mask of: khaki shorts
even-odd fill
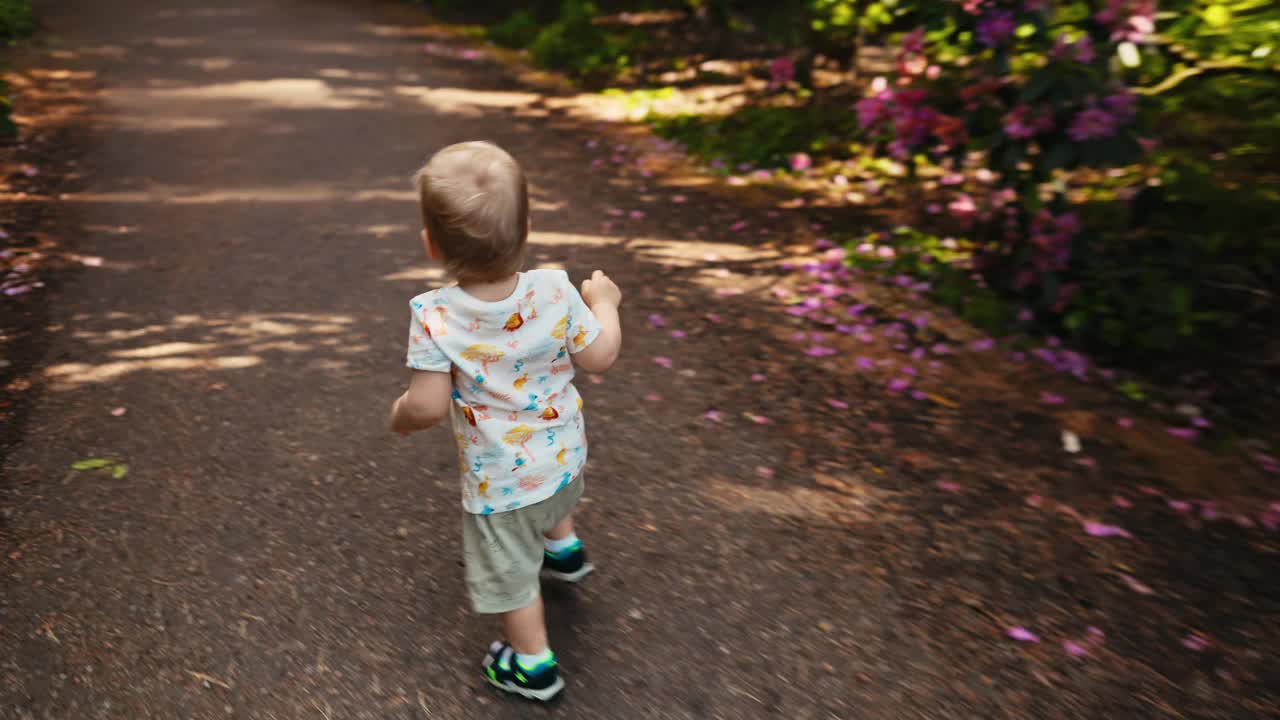
[[[509,511],[484,515],[464,513],[463,524],[465,575],[473,607],[477,613],[492,614],[503,613],[526,607],[535,600],[539,592],[539,576],[544,554],[544,534],[572,512],[583,492],[584,480],[580,475],[553,496],[535,504]]]

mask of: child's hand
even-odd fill
[[[581,293],[586,304],[592,308],[602,303],[616,307],[620,305],[622,298],[621,289],[602,271],[596,270],[590,279],[583,281],[581,288]]]

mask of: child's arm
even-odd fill
[[[583,282],[581,293],[584,301],[600,325],[602,331],[587,347],[573,354],[573,362],[589,372],[602,373],[608,370],[615,362],[620,350],[622,338],[618,308],[622,298],[621,292],[617,285],[602,271],[597,270],[593,274],[592,278]]]
[[[426,430],[442,421],[448,416],[452,399],[452,380],[449,372],[413,371],[408,390],[394,402],[389,419],[389,427],[391,431],[403,434]]]

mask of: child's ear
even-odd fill
[[[425,250],[429,258],[434,261],[439,261],[441,257],[439,250],[435,243],[431,238],[426,229],[421,230],[421,238]]]

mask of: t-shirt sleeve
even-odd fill
[[[563,279],[567,287],[566,293],[569,300],[568,312],[569,316],[568,331],[566,338],[567,347],[570,353],[576,353],[587,348],[598,336],[602,330],[600,324],[566,274]]]
[[[434,372],[449,372],[452,366],[451,362],[432,337],[425,323],[425,315],[430,309],[416,303],[411,303],[411,318],[408,343],[407,366],[416,370]]]

